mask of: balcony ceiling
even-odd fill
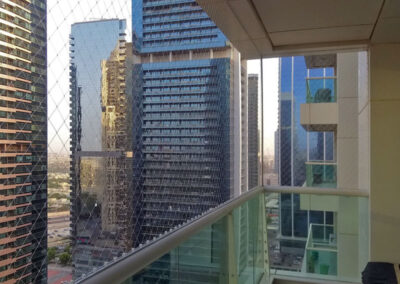
[[[262,57],[273,57],[297,54],[325,53],[334,50],[366,49],[371,43],[400,42],[400,0],[395,0],[196,0],[246,59],[254,59]]]

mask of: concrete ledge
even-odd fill
[[[336,131],[338,122],[338,103],[309,103],[307,104],[301,104],[300,109],[300,124],[304,127],[306,131],[316,131],[320,132],[325,131]]]

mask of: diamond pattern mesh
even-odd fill
[[[247,63],[229,43],[223,34],[193,0],[73,1],[52,1],[47,2],[48,78],[48,147],[49,161],[48,200],[49,210],[48,247],[57,247],[57,258],[72,266],[72,278],[77,279],[152,240],[175,227],[260,183],[259,176],[261,101],[258,93],[261,79],[248,73],[260,73],[259,61]],[[336,101],[335,67],[307,69],[305,57],[287,57],[279,60],[264,60],[264,88],[273,91],[264,97],[264,132],[263,183],[267,185],[336,187],[335,129],[330,126],[303,125],[300,120],[300,105],[306,103],[332,103]],[[279,234],[289,237],[307,238],[309,223],[331,223],[333,212],[300,210],[298,195],[283,195],[268,198],[280,206],[267,212],[271,222],[279,228]],[[275,79],[268,86],[269,75],[280,77]]]

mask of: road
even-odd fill
[[[67,245],[70,234],[70,219],[69,212],[62,212],[54,214],[50,213],[48,217],[48,239],[49,247],[61,245]]]

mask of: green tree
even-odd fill
[[[70,245],[68,245],[64,248],[64,252],[69,253],[67,254],[71,254],[71,249]]]
[[[71,254],[67,252],[63,252],[59,257],[60,263],[65,266],[69,264],[71,260]]]
[[[55,259],[56,255],[56,248],[54,247],[50,247],[52,248],[49,248],[47,253],[48,259],[48,261],[51,261]]]

